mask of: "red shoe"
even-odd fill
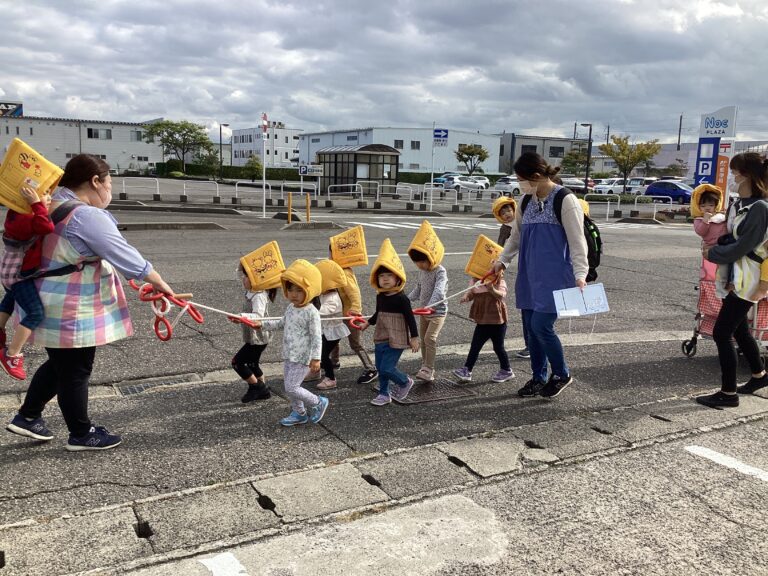
[[[0,351],[0,365],[13,379],[22,380],[26,379],[26,373],[24,369],[24,362],[23,353],[16,356],[8,356],[7,352],[7,348],[2,348]]]

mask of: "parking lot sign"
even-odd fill
[[[323,165],[300,165],[299,168],[299,176],[323,176]]]

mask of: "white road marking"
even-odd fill
[[[211,572],[211,576],[249,576],[247,570],[232,553],[227,552],[208,558],[198,560]]]
[[[736,470],[741,473],[746,475],[755,477],[765,482],[768,482],[768,472],[744,463],[734,458],[717,452],[707,448],[695,445],[686,446],[685,450],[691,453],[708,459],[723,466]]]

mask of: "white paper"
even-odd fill
[[[557,312],[559,318],[581,316],[594,314],[608,312],[609,308],[606,294],[602,283],[597,284],[589,284],[582,290],[577,287],[561,290],[553,291],[553,296],[555,301]]]

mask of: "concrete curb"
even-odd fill
[[[128,223],[118,224],[118,230],[132,231],[141,230],[181,230],[204,229],[216,229],[225,230],[225,226],[212,222],[149,222],[145,223]]]

